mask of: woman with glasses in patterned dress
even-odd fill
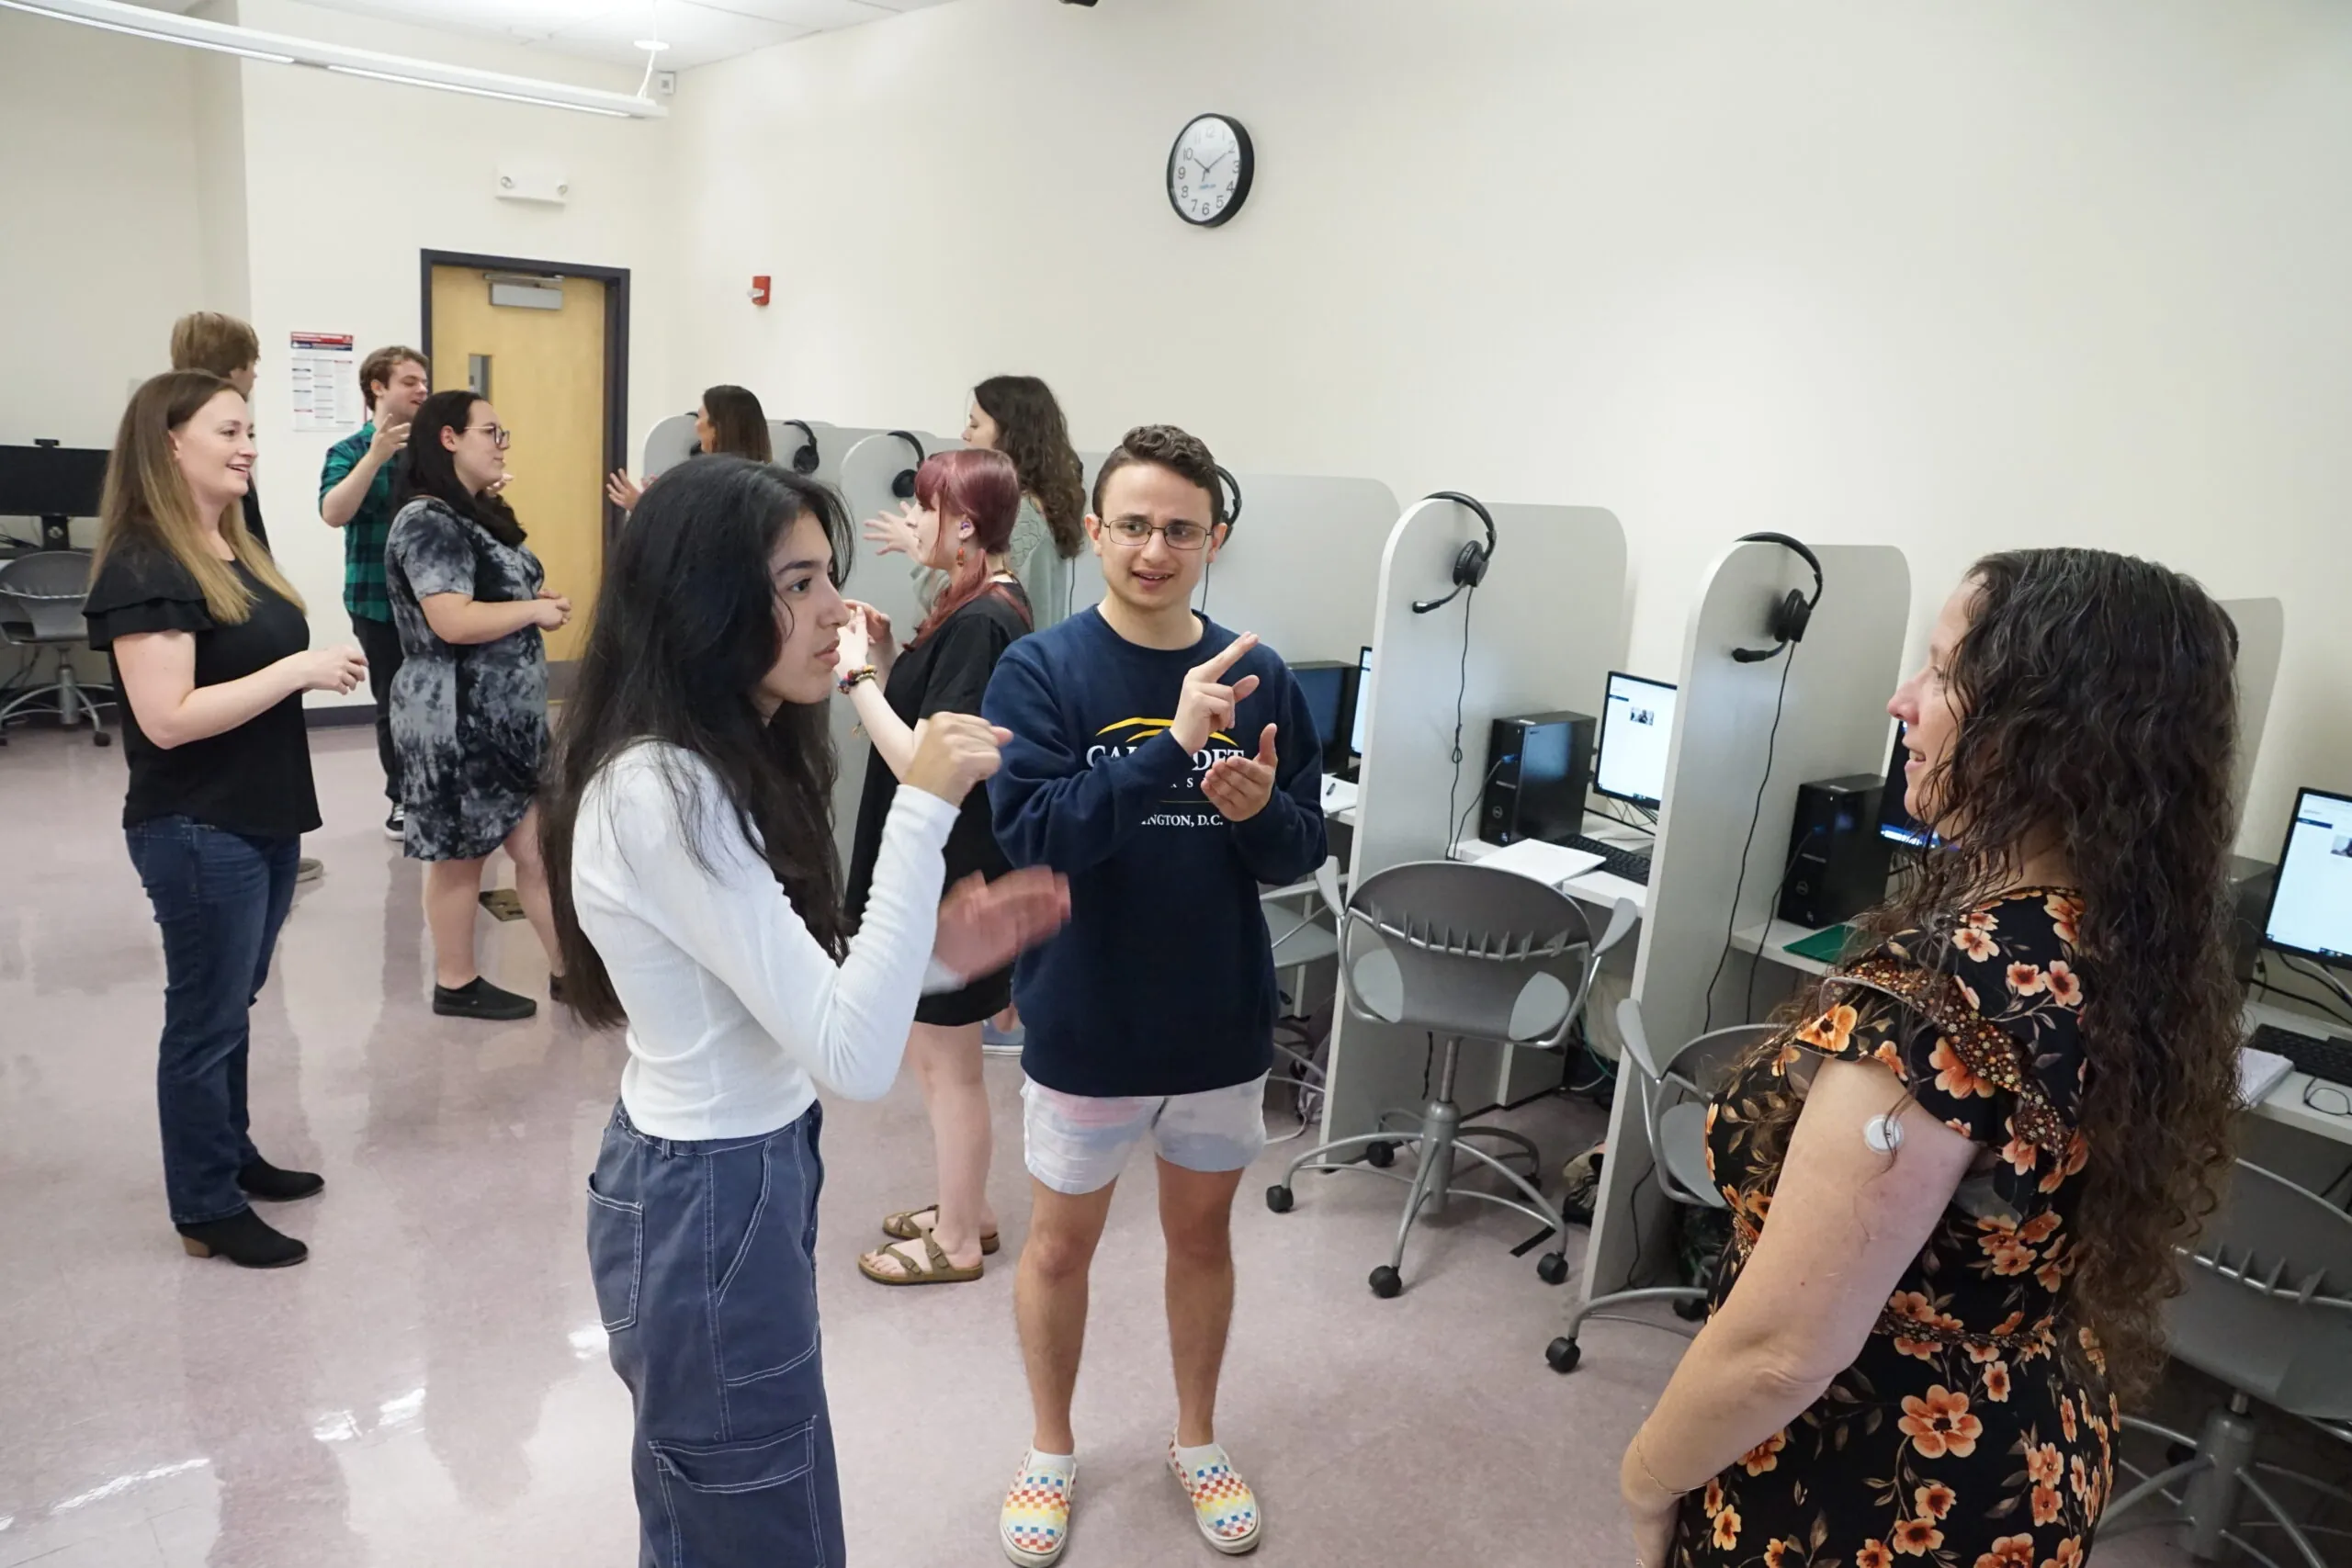
[[[435,951],[435,1012],[495,1021],[527,1018],[537,1010],[535,1000],[494,986],[480,974],[473,942],[483,867],[493,852],[504,847],[516,867],[516,892],[554,971],[549,993],[560,1000],[561,967],[532,806],[548,742],[545,633],[568,624],[571,604],[549,589],[515,515],[502,497],[509,435],[489,402],[462,389],[435,393],[421,406],[411,431],[399,513],[386,540],[387,591],[404,656],[391,692],[391,724],[405,793],[405,852],[426,864],[423,901]]]

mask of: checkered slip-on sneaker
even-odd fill
[[[1040,1464],[1033,1450],[1024,1454],[1023,1461],[1007,1494],[1000,1516],[1000,1542],[1010,1561],[1025,1568],[1047,1568],[1058,1561],[1068,1543],[1075,1482],[1075,1464],[1066,1471],[1057,1465]]]
[[[1169,1466],[1193,1506],[1196,1525],[1204,1540],[1216,1551],[1228,1556],[1252,1552],[1261,1540],[1262,1519],[1253,1492],[1238,1472],[1221,1445],[1211,1445],[1203,1461],[1187,1467],[1172,1437],[1169,1451]]]

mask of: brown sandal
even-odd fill
[[[917,1260],[899,1249],[898,1243],[859,1258],[859,1269],[868,1279],[887,1286],[910,1286],[973,1281],[983,1277],[985,1264],[976,1264],[967,1269],[957,1269],[928,1232],[919,1236],[927,1255],[920,1269],[915,1267]],[[899,1267],[888,1272],[876,1267],[874,1259],[886,1256],[892,1258]]]
[[[936,1215],[939,1205],[934,1201],[919,1209],[893,1213],[887,1216],[882,1224],[883,1234],[898,1240],[911,1241],[918,1240],[933,1227],[918,1224],[917,1216],[927,1213]],[[1001,1238],[997,1231],[989,1231],[979,1237],[983,1256],[994,1256],[1000,1251]]]

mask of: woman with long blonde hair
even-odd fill
[[[255,455],[246,401],[228,380],[205,371],[171,371],[143,383],[126,409],[109,461],[86,613],[92,646],[109,653],[120,694],[130,778],[122,825],[162,933],[167,975],[156,1084],[169,1211],[187,1253],[257,1268],[302,1262],[308,1248],[259,1219],[250,1203],[308,1198],[323,1189],[320,1176],[273,1167],[249,1138],[246,1098],[249,1015],[292,897],[300,835],[320,826],[300,695],[310,690],[350,691],[366,671],[360,650],[348,645],[311,650],[302,599],[245,526],[241,510]]]

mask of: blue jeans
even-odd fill
[[[157,1067],[157,1093],[167,1198],[174,1224],[193,1224],[232,1216],[249,1206],[235,1179],[241,1168],[259,1157],[248,1134],[247,1089],[250,1010],[267,976],[270,959],[293,896],[300,839],[248,837],[175,816],[150,819],[125,829],[130,855],[145,886],[164,941],[166,972],[164,1019]]]
[[[611,1362],[631,1393],[636,1416],[631,1467],[640,1522],[639,1568],[839,1568],[845,1561],[837,1466],[822,1377],[815,1271],[821,1108],[817,1106],[771,1134],[687,1143],[645,1136],[616,1106],[589,1185],[586,1243]]]

